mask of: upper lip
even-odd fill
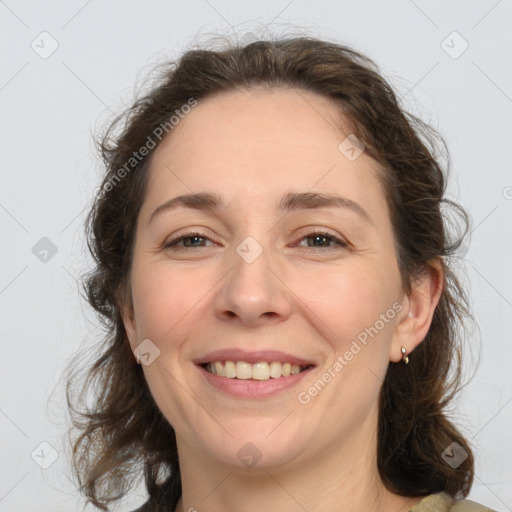
[[[312,365],[316,366],[314,362],[309,360],[303,359],[281,351],[271,350],[246,351],[242,349],[224,349],[211,352],[200,357],[193,359],[192,362],[199,365],[217,361],[242,361],[253,364],[261,362],[268,362],[277,361],[283,363],[287,363],[296,364],[300,366],[307,366]]]

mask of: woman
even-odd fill
[[[163,72],[161,80],[112,126],[101,144],[107,171],[88,220],[88,238],[96,266],[85,282],[89,301],[109,328],[102,354],[90,369],[81,397],[96,397],[92,408],[75,407],[71,384],[68,396],[80,434],[74,445],[75,468],[84,494],[100,510],[124,495],[143,471],[149,499],[139,511],[382,510],[490,510],[465,500],[473,481],[473,455],[466,441],[444,412],[459,385],[460,367],[458,329],[468,311],[465,295],[451,269],[450,260],[463,238],[449,234],[440,207],[450,206],[466,221],[464,210],[444,198],[445,176],[435,157],[434,132],[399,107],[396,96],[369,59],[344,46],[305,37],[211,50],[190,51]]]

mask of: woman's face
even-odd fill
[[[279,467],[310,461],[340,445],[356,450],[375,438],[379,392],[390,360],[400,360],[397,326],[405,309],[389,214],[376,163],[349,140],[340,145],[351,132],[340,130],[334,103],[311,92],[275,88],[227,93],[201,100],[153,153],[146,196],[138,220],[131,275],[133,309],[124,317],[132,349],[139,359],[155,402],[176,432],[179,451],[193,453],[203,460],[235,466]],[[236,379],[209,373],[203,363],[215,363]],[[296,375],[297,367],[282,363],[298,363],[309,368]],[[168,204],[180,195],[192,197]]]

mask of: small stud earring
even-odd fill
[[[407,354],[407,350],[403,345],[401,348],[402,358],[402,362],[406,364],[410,363],[409,362],[409,357],[405,354]]]

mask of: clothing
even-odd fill
[[[408,512],[497,512],[489,508],[469,500],[455,500],[445,493],[440,493],[436,494],[431,494],[423,499]],[[133,512],[153,512],[148,503],[147,503]]]
[[[439,493],[437,494],[431,494],[420,501],[417,505],[412,508],[409,512],[496,512],[489,508],[469,500],[455,500],[445,493]]]

